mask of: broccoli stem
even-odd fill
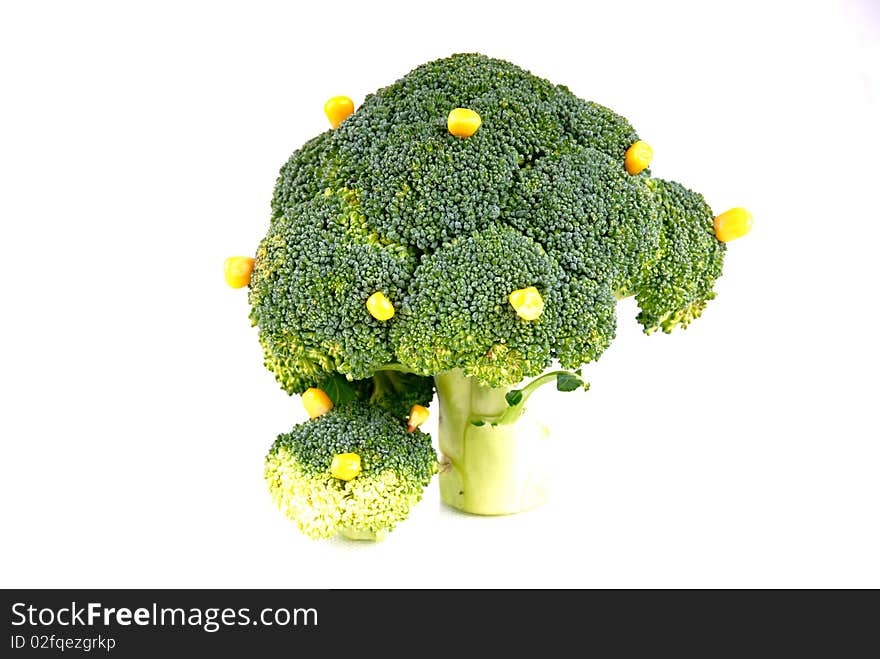
[[[350,540],[359,540],[379,542],[385,539],[386,535],[386,531],[372,531],[347,528],[342,528],[339,532],[344,537]]]
[[[435,378],[439,401],[439,447],[443,455],[439,477],[442,499],[446,504],[466,512],[484,515],[503,515],[525,511],[544,502],[547,495],[544,473],[548,443],[548,430],[526,415],[522,403],[511,408],[505,396],[513,387],[487,388],[457,369],[438,374]],[[509,414],[516,407],[516,414]]]
[[[386,395],[398,395],[405,387],[401,382],[400,371],[384,369],[378,370],[374,373],[374,388],[370,402],[374,403]]]

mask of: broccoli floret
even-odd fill
[[[520,381],[525,375],[539,373],[550,364],[563,306],[561,286],[564,280],[561,268],[538,244],[511,228],[491,226],[484,230],[446,244],[422,260],[414,275],[410,293],[404,301],[399,320],[393,325],[392,338],[400,361],[422,374],[433,374],[463,366],[467,375],[474,376],[489,385]],[[529,322],[522,321],[508,303],[509,292],[528,286],[536,286],[546,303],[546,310],[538,320]]]
[[[275,221],[259,247],[250,286],[251,318],[259,327],[267,365],[288,393],[301,393],[326,372],[340,372],[351,378],[369,378],[375,369],[394,359],[388,336],[389,326],[370,316],[363,302],[377,289],[397,301],[402,298],[416,261],[412,251],[386,244],[366,227],[356,195],[348,191],[324,194],[289,209]]]
[[[517,182],[505,220],[545,247],[548,252],[567,272],[609,284],[614,291],[622,287],[641,269],[646,258],[656,251],[661,229],[655,202],[646,184],[646,177],[628,175],[616,160],[592,148],[577,147],[565,153],[541,159],[518,172]]]
[[[271,204],[273,213],[273,220],[282,216],[288,208],[310,200],[324,192],[325,188],[325,181],[332,179],[332,173],[323,171],[323,167],[330,165],[330,160],[325,156],[328,150],[327,145],[331,133],[326,132],[309,141],[293,154],[280,172]]]
[[[418,430],[408,433],[400,420],[378,407],[355,401],[336,407],[325,415],[296,426],[290,433],[280,435],[267,454],[265,474],[271,494],[283,513],[293,520],[305,534],[315,538],[326,538],[341,533],[350,537],[378,539],[407,517],[436,471],[436,457],[428,435]],[[359,473],[349,480],[335,477],[331,469],[335,456],[356,454],[360,467]]]
[[[572,94],[564,85],[557,86],[556,105],[560,120],[567,134],[571,135],[580,145],[599,150],[616,161],[621,161],[626,151],[639,137],[627,120],[602,105],[581,99]]]
[[[614,338],[616,327],[616,305],[617,299],[609,283],[582,277],[572,277],[563,285],[562,292],[563,304],[558,335],[554,355],[565,368],[577,369],[582,365],[598,359]]]
[[[684,327],[700,316],[708,301],[714,298],[713,285],[721,273],[726,245],[716,239],[713,229],[713,214],[702,196],[675,182],[654,179],[648,182],[658,207],[662,225],[658,250],[655,256],[646,263],[643,273],[635,285],[635,295],[641,311],[637,318],[648,335],[659,329],[669,334],[677,325]]]

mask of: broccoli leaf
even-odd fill
[[[329,376],[322,381],[320,387],[327,395],[335,406],[351,401],[355,398],[355,390],[346,378],[340,374],[336,373]]]
[[[523,400],[523,392],[520,390],[511,390],[504,396],[509,406],[512,407],[519,405]]]
[[[586,388],[584,381],[577,374],[570,372],[558,372],[556,380],[556,389],[563,392],[570,392],[582,387]]]

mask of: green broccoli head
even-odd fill
[[[407,517],[436,470],[436,457],[428,436],[420,431],[407,432],[400,419],[379,407],[358,401],[352,401],[335,407],[325,415],[296,426],[290,433],[279,435],[266,457],[265,476],[271,493],[282,512],[295,522],[306,535],[315,538],[328,538],[341,533],[351,538],[378,539]],[[350,459],[353,454],[359,463],[357,470],[335,463],[334,458]]]
[[[616,298],[635,293],[642,310],[639,319],[648,331],[688,324],[711,298],[724,250],[711,231],[711,213],[702,198],[674,184],[651,180],[647,168],[633,175],[625,165],[627,151],[639,137],[625,119],[509,63],[467,53],[425,64],[374,94],[336,128],[310,141],[284,165],[276,185],[269,231],[259,247],[250,287],[251,319],[258,327],[268,366],[288,393],[299,393],[335,373],[357,382],[363,397],[394,388],[380,369],[388,364],[426,378],[457,367],[486,385],[508,385],[543,372],[554,359],[571,369],[598,358],[614,337]],[[449,132],[446,121],[450,110],[458,107],[476,110],[483,123],[465,140]],[[541,317],[525,317],[512,307],[510,294],[533,286],[544,301]],[[393,315],[378,320],[365,303],[376,292],[393,305]]]

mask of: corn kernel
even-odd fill
[[[322,389],[312,387],[306,390],[302,395],[302,400],[304,407],[311,418],[317,418],[332,410],[333,404],[329,397]]]
[[[478,130],[482,123],[480,115],[476,112],[472,110],[464,108],[456,108],[450,111],[447,120],[447,126],[448,130],[451,134],[460,138],[466,138],[471,136]]]
[[[744,208],[738,207],[724,212],[714,218],[714,230],[718,240],[725,243],[744,236],[750,232],[753,224],[753,218],[751,213]]]
[[[233,288],[242,288],[249,284],[254,265],[254,259],[250,257],[240,256],[234,256],[226,259],[224,263],[224,274],[226,283]]]
[[[391,301],[381,292],[374,292],[367,300],[366,304],[368,312],[376,319],[382,321],[388,320],[394,316],[395,310]]]
[[[627,150],[625,154],[625,168],[628,173],[632,175],[638,174],[647,168],[650,164],[653,158],[653,151],[650,145],[644,141],[640,140],[633,143]]]
[[[357,477],[361,472],[361,463],[360,456],[355,453],[342,453],[334,456],[331,463],[330,470],[332,476],[338,479],[346,481],[350,481]]]
[[[536,287],[529,287],[516,290],[509,294],[509,301],[519,317],[528,321],[535,320],[542,315],[544,308],[544,302],[542,297]]]
[[[416,404],[411,407],[408,419],[407,431],[412,432],[426,421],[430,415],[429,410],[422,406]]]
[[[354,104],[351,98],[344,96],[334,96],[327,101],[324,106],[324,111],[331,125],[335,130],[344,120],[354,112]]]

